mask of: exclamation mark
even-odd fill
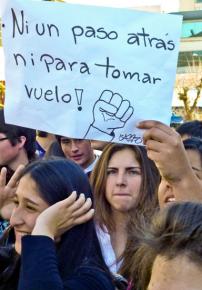
[[[80,112],[82,110],[82,106],[81,105],[83,93],[83,89],[75,89],[76,97],[77,97],[78,109]]]

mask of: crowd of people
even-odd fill
[[[158,121],[148,120],[139,123],[138,128],[144,130],[143,138],[144,146],[99,142],[81,139],[74,139],[64,136],[54,136],[47,133],[5,123],[3,108],[0,112],[0,290],[92,290],[186,290],[190,289],[201,290],[202,280],[201,268],[202,264],[201,242],[202,228],[202,121],[192,121],[182,124],[176,130]]]

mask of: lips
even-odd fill
[[[76,161],[81,159],[83,155],[81,154],[77,155],[70,156],[72,157],[70,158]]]
[[[166,203],[175,202],[176,200],[174,196],[173,195],[171,196],[167,196],[165,199],[164,203]]]
[[[112,195],[117,196],[130,196],[130,194],[128,193],[115,193]]]

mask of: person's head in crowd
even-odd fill
[[[80,139],[75,139],[62,136],[57,136],[57,139],[65,156],[65,157],[70,159],[82,167],[84,170],[88,168],[95,160],[95,156],[91,144],[90,140]]]
[[[50,146],[46,152],[44,156],[45,159],[48,159],[52,157],[56,157],[65,158],[64,152],[63,152],[61,147],[58,141],[54,141]]]
[[[190,138],[189,138],[183,141],[184,146],[192,168],[196,175],[198,179],[202,181],[202,139],[194,137]]]
[[[55,135],[44,131],[37,130],[36,143],[36,151],[39,157],[42,158],[43,158],[45,154],[50,147],[52,143],[56,141]]]
[[[15,205],[10,221],[11,225],[14,230],[15,236],[15,249],[17,253],[21,253],[22,240],[23,236],[31,234],[39,215],[47,208],[56,203],[65,199],[75,191],[78,199],[81,193],[84,195],[85,200],[88,198],[92,199],[91,188],[87,176],[79,166],[70,160],[59,158],[51,160],[38,160],[25,167],[20,176],[19,181],[14,199]],[[92,219],[82,224],[80,224],[71,228],[56,239],[57,248],[56,246],[59,270],[62,276],[67,275],[85,263],[92,262],[96,265],[106,267],[102,258],[96,234],[93,220]]]
[[[159,174],[154,162],[148,159],[145,148],[140,146],[127,145],[123,144],[109,144],[104,149],[91,174],[91,178],[90,179],[95,200],[95,220],[97,227],[97,231],[100,242],[102,246],[102,250],[104,254],[105,260],[112,271],[119,271],[121,263],[124,267],[126,254],[124,252],[127,247],[128,240],[129,222],[132,219],[136,220],[136,217],[143,211],[147,214],[152,212],[157,205],[157,197],[156,192],[159,182]],[[113,250],[116,257],[115,261],[109,261],[108,258],[109,253],[106,252],[104,242],[105,238],[104,238],[106,231],[110,236]]]
[[[201,290],[202,280],[202,248],[201,244],[202,236],[202,203],[181,202],[183,203],[176,203],[162,210],[154,216],[150,224],[145,227],[145,224],[142,225],[142,231],[139,231],[139,236],[137,244],[134,247],[134,254],[131,258],[133,262],[131,266],[131,275],[135,289],[148,290],[188,290],[192,289],[197,290]]]
[[[202,138],[202,121],[196,120],[192,121],[188,121],[184,123],[177,127],[176,131],[180,134],[183,140],[187,139],[188,138],[193,137]]]
[[[198,180],[202,183],[202,139],[194,137],[186,139],[183,142],[189,162],[191,166],[191,167],[195,174]],[[159,203],[160,207],[163,207],[171,202],[175,202],[174,188],[169,182],[164,179],[162,179],[159,188],[158,193]]]
[[[35,158],[35,153],[36,147],[35,149],[36,134],[35,130],[30,129],[19,126],[7,124],[5,122],[3,108],[0,112],[0,166],[6,166],[15,171],[19,164],[26,164]]]
[[[97,222],[102,226],[105,225],[110,229],[113,225],[113,213],[119,212],[122,213],[134,213],[135,215],[136,210],[142,210],[150,206],[155,196],[156,184],[158,184],[159,179],[159,175],[154,163],[147,158],[146,152],[144,147],[121,144],[108,144],[105,148],[94,169],[91,176],[91,182],[95,199],[96,215]]]
[[[54,159],[52,160],[46,160],[36,161],[30,164],[22,171],[19,183],[14,200],[16,206],[11,217],[11,224],[14,228],[18,238],[15,245],[16,249],[20,249],[21,245],[20,235],[21,229],[28,234],[31,234],[34,225],[37,217],[43,210],[59,201],[64,199],[74,191],[76,191],[78,195],[81,193],[85,194],[85,198],[92,197],[90,185],[86,176],[80,168],[72,161],[64,159]],[[27,210],[27,220],[26,218],[26,214],[23,213]],[[84,228],[88,225],[85,225],[80,228]],[[89,226],[93,222],[89,222]],[[30,208],[32,211],[28,212]],[[83,233],[81,230],[81,236]]]

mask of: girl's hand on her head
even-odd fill
[[[24,169],[24,165],[19,165],[15,172],[7,184],[6,183],[7,171],[6,167],[3,167],[0,172],[0,211],[1,215],[4,219],[9,220],[12,212],[13,206],[14,208],[13,198],[16,191],[19,180],[19,178],[23,169]]]
[[[67,198],[51,206],[41,213],[38,217],[34,228],[31,235],[43,235],[48,236],[53,239],[58,237],[62,235],[62,234],[76,225],[81,224],[86,222],[92,218],[94,214],[94,209],[91,208],[92,202],[90,198],[85,199],[85,195],[81,193],[77,200],[77,195],[74,190],[71,195]]]

